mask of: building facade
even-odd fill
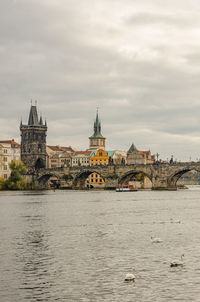
[[[103,149],[99,149],[92,152],[90,159],[90,166],[103,165],[108,165],[109,163],[109,157]],[[91,173],[89,177],[89,183],[91,187],[98,188],[102,188],[105,186],[104,179],[97,173]]]
[[[102,149],[98,149],[100,150],[93,151],[91,154],[90,161],[90,166],[101,165],[108,165],[109,163],[109,155],[108,157],[107,152]]]
[[[112,152],[114,153],[110,155],[111,158],[114,165],[122,165],[127,163],[127,153],[126,151],[116,150]]]
[[[72,154],[71,159],[72,157],[72,165],[73,167],[78,166],[89,166],[90,164],[90,158],[92,151],[88,151],[90,150],[86,151],[76,151]]]
[[[155,155],[151,155],[151,154],[150,150],[146,151],[140,151],[136,148],[134,144],[133,143],[127,153],[127,162],[128,166],[130,164],[153,164],[155,161]]]
[[[72,162],[72,158],[71,157],[74,152],[74,150],[70,147],[52,146],[47,146],[46,149],[47,154],[48,158],[48,168],[52,168],[67,167],[71,166]]]
[[[0,177],[7,179],[10,175],[11,172],[9,167],[9,163],[13,160],[20,160],[20,144],[19,144],[13,140],[4,140],[0,141]]]
[[[20,126],[21,136],[21,159],[24,163],[29,172],[33,172],[41,168],[46,168],[47,166],[46,140],[47,130],[47,122],[43,123],[42,117],[38,118],[37,108],[36,104],[35,106],[31,105],[30,113],[29,115],[28,124],[26,125],[21,122]]]

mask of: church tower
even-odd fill
[[[24,163],[26,167],[29,172],[33,172],[41,168],[46,168],[47,166],[46,140],[47,126],[47,122],[43,123],[42,115],[39,120],[38,116],[36,102],[35,106],[31,104],[30,112],[29,115],[28,124],[24,125],[21,120],[20,128],[21,134],[21,159]]]
[[[89,149],[92,150],[96,150],[101,149],[105,150],[105,141],[106,139],[102,136],[101,131],[101,121],[100,123],[98,115],[98,111],[97,109],[96,119],[94,123],[94,134],[90,137],[89,138]]]

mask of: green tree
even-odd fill
[[[13,160],[9,165],[11,171],[11,175],[9,176],[8,180],[6,180],[5,184],[5,188],[11,190],[21,190],[25,189],[26,185],[25,181],[24,180],[22,175],[26,172],[26,168],[22,161],[17,161]]]
[[[0,190],[3,190],[5,188],[5,184],[6,180],[4,178],[0,178]]]

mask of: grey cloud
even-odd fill
[[[159,152],[164,157],[170,156],[172,150],[176,150],[178,158],[188,158],[193,151],[194,157],[200,148],[198,140],[199,130],[199,76],[200,72],[198,61],[199,40],[192,40],[192,28],[197,27],[197,13],[189,14],[177,14],[178,2],[168,2],[166,12],[160,1],[156,1],[157,9],[154,1],[115,1],[115,6],[112,0],[100,2],[85,0],[84,4],[77,1],[30,1],[20,0],[12,1],[8,0],[0,3],[0,75],[1,107],[0,124],[2,138],[13,137],[19,140],[19,122],[22,115],[23,121],[27,121],[30,103],[30,97],[39,101],[38,107],[48,122],[48,140],[49,144],[71,145],[75,148],[88,148],[88,137],[92,132],[93,123],[97,104],[100,108],[103,133],[107,138],[107,148],[122,149],[127,150],[133,140],[139,148],[150,149],[154,152]],[[176,24],[174,40],[166,38],[160,40],[155,34],[150,41],[148,36],[140,37],[137,24],[157,28],[159,22],[159,27],[164,25]],[[186,40],[182,42],[182,35],[187,25],[190,29]],[[130,54],[120,50],[128,44],[130,48]],[[141,12],[143,6],[143,13],[134,13],[136,5]],[[151,13],[146,13],[151,3],[152,9]],[[174,16],[169,13],[169,8],[174,9]],[[105,10],[112,20],[102,14]],[[133,22],[134,24],[134,36],[137,40],[133,40]],[[194,8],[195,2],[189,5]],[[183,7],[188,5],[183,1]],[[191,145],[188,149],[188,140]]]
[[[163,13],[165,12],[156,12],[158,13],[152,12],[137,12],[133,14],[123,21],[128,24],[126,25],[143,26],[150,26],[154,25],[158,26],[159,24],[162,25],[167,25],[168,27],[173,26],[181,27],[181,29],[187,28],[189,27],[193,28],[198,27],[200,26],[199,18],[199,14],[193,14],[193,19],[186,11],[185,13],[181,12],[178,16],[176,11],[171,10],[171,12]]]

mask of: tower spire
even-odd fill
[[[22,126],[22,116],[21,118],[20,125],[20,130]]]
[[[94,132],[92,136],[90,138],[89,136],[90,142],[90,149],[100,149],[100,148],[105,150],[105,138],[102,136],[101,131],[101,123],[99,119],[98,110],[99,109],[97,106],[96,111],[96,118],[94,122]]]
[[[29,115],[28,125],[31,126],[38,126],[39,124],[38,118],[37,107],[33,105],[31,105],[31,107]]]
[[[40,116],[40,121],[39,123],[42,127],[43,125],[42,113]]]

